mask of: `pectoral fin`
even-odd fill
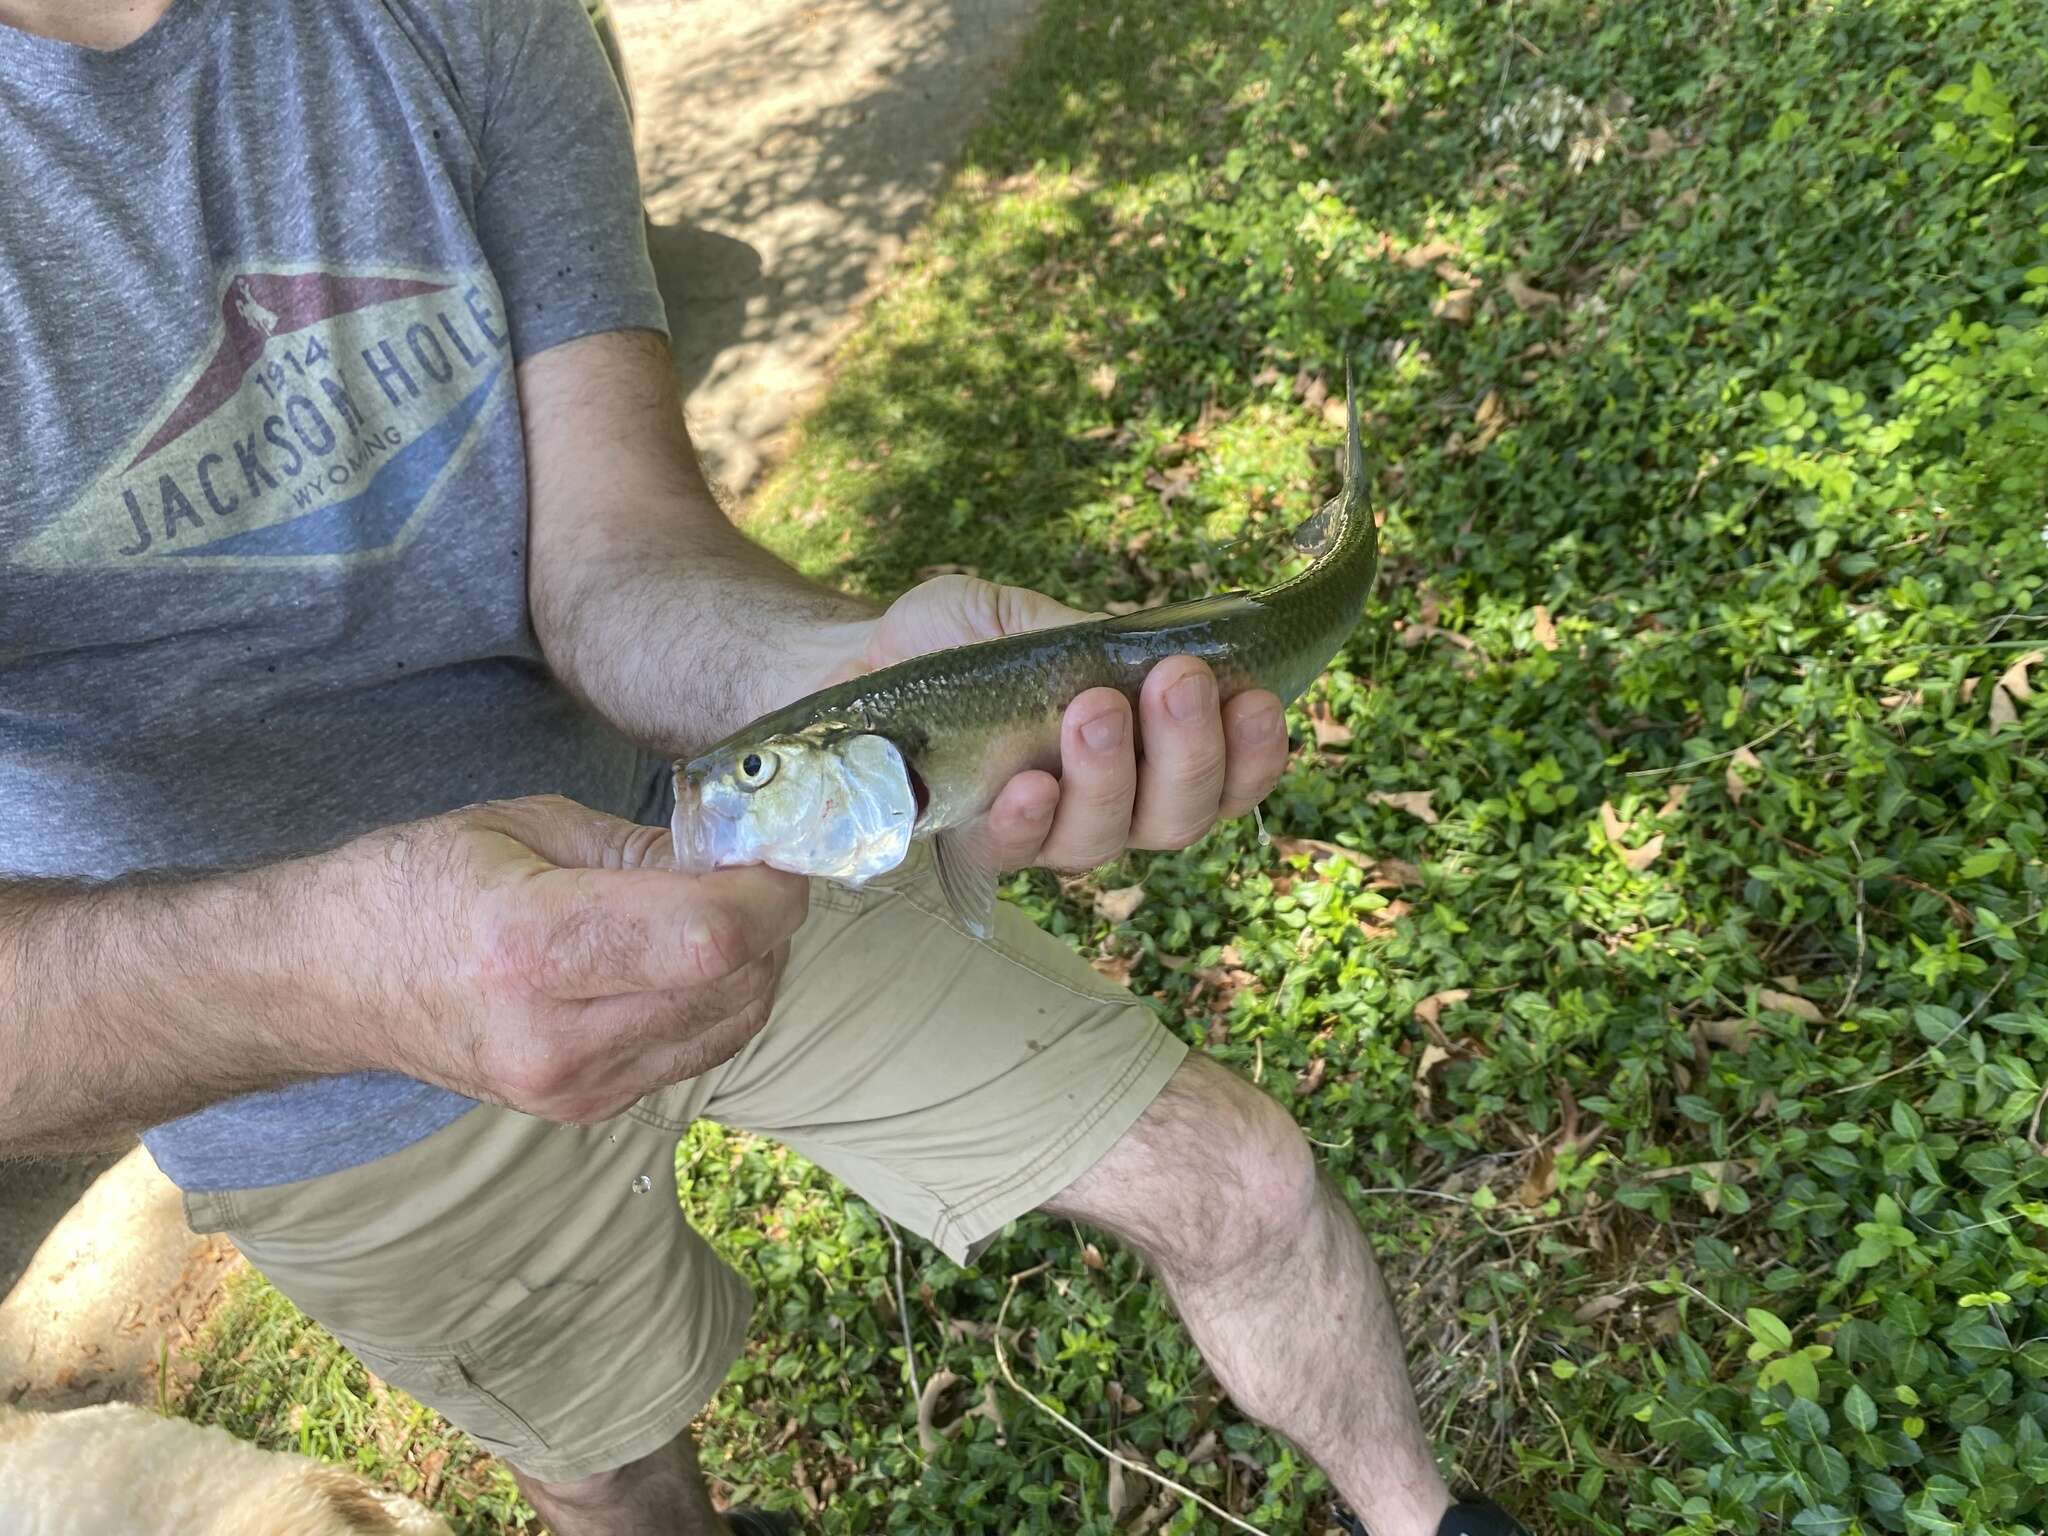
[[[955,828],[939,833],[933,841],[938,880],[951,908],[964,927],[977,938],[987,940],[993,936],[996,895],[996,872],[983,861],[968,828]]]

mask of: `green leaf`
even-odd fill
[[[1786,1351],[1792,1347],[1793,1337],[1789,1328],[1773,1313],[1762,1308],[1750,1307],[1745,1312],[1746,1325],[1759,1344],[1763,1344],[1775,1351]]]
[[[1841,1405],[1844,1416],[1852,1427],[1867,1432],[1875,1429],[1878,1422],[1878,1413],[1874,1401],[1860,1385],[1851,1385],[1843,1395]]]

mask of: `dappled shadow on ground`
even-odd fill
[[[764,6],[758,21],[737,30],[694,28],[687,7],[658,21],[634,17],[626,45],[640,122],[643,191],[657,226],[656,255],[672,317],[690,337],[678,357],[689,385],[727,391],[723,418],[704,427],[728,454],[781,425],[801,389],[943,181],[946,166],[1030,11],[1030,0],[832,0],[815,6]],[[757,270],[737,285],[728,254],[702,246],[712,230],[743,236],[757,253]],[[664,236],[678,222],[694,229],[690,242]]]
[[[765,290],[761,257],[756,249],[742,240],[684,223],[650,224],[647,229],[649,252],[670,325],[673,359],[680,385],[686,396],[707,378],[720,353],[746,333],[748,304]]]

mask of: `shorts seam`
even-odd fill
[[[1172,1038],[1154,1019],[1155,1027],[1111,1088],[1063,1136],[1036,1159],[966,1205],[957,1207],[946,1203],[935,1191],[926,1190],[940,1204],[941,1218],[933,1234],[934,1243],[940,1245],[968,1220],[1036,1178],[1067,1153],[1105,1118]]]

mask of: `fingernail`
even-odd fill
[[[1211,677],[1206,673],[1197,673],[1186,677],[1169,689],[1166,700],[1170,715],[1177,721],[1192,723],[1213,707],[1213,685]]]
[[[1282,729],[1283,719],[1281,711],[1268,706],[1245,709],[1235,720],[1235,734],[1240,744],[1248,746],[1263,745]]]
[[[1124,732],[1124,719],[1121,711],[1110,710],[1083,725],[1081,729],[1082,738],[1089,748],[1099,752],[1111,750],[1122,743]]]

